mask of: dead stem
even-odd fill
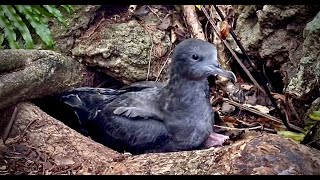
[[[19,105],[16,105],[14,108],[14,110],[10,120],[4,132],[2,137],[3,143],[4,145],[5,143],[8,138],[11,131],[13,125],[16,120],[19,110]]]
[[[152,54],[154,46],[153,41],[151,34],[147,31],[151,41],[151,46],[149,56],[148,67],[146,81],[148,81],[149,75],[150,74],[151,62]]]
[[[156,78],[156,80],[157,82],[164,68],[168,62],[170,58],[170,56],[174,49],[172,48],[167,57],[166,61],[165,62],[162,66]]]

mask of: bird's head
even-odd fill
[[[173,74],[178,74],[185,78],[193,80],[202,80],[206,78],[211,75],[219,75],[224,77],[228,79],[232,82],[236,82],[235,75],[230,71],[225,70],[219,65],[217,57],[217,51],[216,47],[212,44],[208,42],[202,40],[196,39],[191,38],[183,41],[177,45],[173,53],[171,65],[171,70]]]

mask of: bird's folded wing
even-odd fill
[[[131,91],[139,91],[146,88],[160,88],[164,87],[166,83],[162,82],[146,81],[142,81],[140,82],[136,82],[131,84],[127,86],[125,86],[121,89],[123,89]]]
[[[134,152],[144,151],[145,149],[149,149],[156,148],[160,147],[167,143],[171,139],[171,135],[168,131],[165,125],[161,122],[151,119],[146,121],[144,120],[132,120],[124,117],[118,116],[114,116],[110,117],[103,113],[98,113],[98,115],[95,119],[97,120],[98,124],[94,124],[98,127],[94,133],[98,133],[97,136],[102,142],[104,144],[114,146],[127,146],[126,150],[128,149]]]
[[[147,88],[141,91],[131,92],[126,93],[117,97],[118,98],[109,104],[109,105],[114,107],[113,112],[114,114],[132,119],[149,119],[162,120],[162,114],[159,110],[158,104],[156,98],[157,100],[157,96],[159,88],[155,87],[151,88]]]
[[[151,119],[161,120],[162,118],[161,114],[158,112],[150,108],[136,107],[117,107],[113,112],[114,114],[124,116],[132,119],[137,118],[148,119],[152,118]]]

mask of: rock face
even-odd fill
[[[66,16],[65,17],[67,25],[66,26],[62,26],[56,21],[54,21],[50,23],[50,27],[53,38],[56,43],[55,49],[54,50],[59,52],[65,55],[65,54],[70,55],[75,42],[82,34],[84,31],[88,29],[95,16],[95,12],[100,8],[100,5],[85,5],[87,6],[79,5],[74,5],[75,13],[70,15],[65,12],[66,11],[61,11],[61,13]],[[37,50],[38,49],[43,49],[42,44],[38,44]]]
[[[151,48],[153,43],[151,38],[155,37],[156,42],[159,43],[164,39],[165,43],[164,52],[166,52],[170,44],[169,38],[164,32],[160,31],[152,32],[152,35],[147,32],[136,20],[131,20],[126,23],[120,23],[108,24],[108,22],[102,23],[93,35],[89,39],[85,39],[75,46],[75,47],[72,51],[72,55],[79,57],[89,66],[97,67],[108,74],[120,80],[131,82],[141,80],[146,80],[148,71],[149,61],[154,65],[154,57]],[[150,69],[150,77],[155,77],[156,73],[154,69]]]
[[[253,60],[258,60],[276,67],[275,69],[282,69],[286,71],[290,81],[291,79],[289,90],[295,92],[299,97],[312,91],[319,80],[319,74],[314,71],[307,71],[302,68],[312,66],[315,71],[319,66],[319,61],[317,61],[319,49],[319,23],[317,24],[319,18],[315,17],[315,16],[320,10],[319,6],[301,5],[292,5],[288,6],[274,5],[264,5],[242,6],[243,5],[237,7],[239,15],[237,22],[236,33],[245,48],[251,56]],[[300,62],[303,64],[299,67]]]
[[[282,71],[286,71],[288,80],[287,92],[295,95],[298,100],[302,100],[310,102],[314,101],[306,114],[304,114],[304,122],[308,121],[308,115],[314,110],[319,109],[320,85],[320,12],[320,8],[318,5],[314,6],[306,5],[279,6],[272,5],[258,6],[238,6],[239,17],[237,21],[237,27],[236,32],[245,48],[254,60],[264,61],[264,63],[276,66]],[[310,141],[315,141],[319,138],[320,130],[318,125],[315,135]],[[312,143],[314,147],[320,147],[319,141]]]
[[[149,20],[143,22],[144,24],[132,18],[127,22],[119,22],[103,21],[89,38],[79,38],[80,42],[76,44],[72,51],[72,55],[84,62],[88,66],[95,67],[108,74],[116,78],[125,82],[132,82],[147,79],[148,71],[149,68],[149,75],[148,79],[154,79],[157,77],[160,68],[155,67],[158,62],[156,57],[163,57],[168,50],[171,44],[168,34],[163,31],[156,29],[159,19],[151,18],[149,14],[145,19]]]
[[[65,15],[67,26],[62,26],[56,21],[50,22],[50,27],[53,38],[56,43],[54,50],[65,55],[75,56],[77,60],[84,62],[88,66],[94,67],[99,70],[117,79],[127,83],[147,79],[147,74],[149,80],[155,80],[159,75],[161,69],[160,79],[167,78],[167,68],[161,68],[165,61],[160,61],[166,59],[171,46],[170,38],[167,32],[158,29],[157,27],[161,22],[159,18],[163,19],[167,14],[167,9],[163,6],[148,6],[154,8],[152,13],[148,8],[143,9],[144,13],[137,18],[132,16],[129,20],[121,20],[129,17],[127,12],[116,12],[115,8],[128,9],[129,6],[112,6],[106,5],[102,6],[98,5],[74,5],[75,13],[70,15],[63,11],[60,12]],[[39,42],[35,45],[37,49],[44,49],[43,44]]]
[[[288,91],[290,91],[297,95],[298,97],[302,97],[309,94],[314,90],[318,97],[320,96],[319,92],[320,84],[320,27],[320,11],[313,20],[306,25],[303,32],[304,41],[303,42],[303,56],[300,60],[300,64],[299,69],[296,75],[292,78],[288,87]]]

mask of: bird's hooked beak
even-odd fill
[[[233,83],[237,82],[235,74],[231,71],[228,71],[224,69],[220,66],[218,67],[211,64],[206,66],[208,67],[206,68],[208,68],[210,73],[215,76],[218,75],[219,75],[226,78],[232,82]]]

